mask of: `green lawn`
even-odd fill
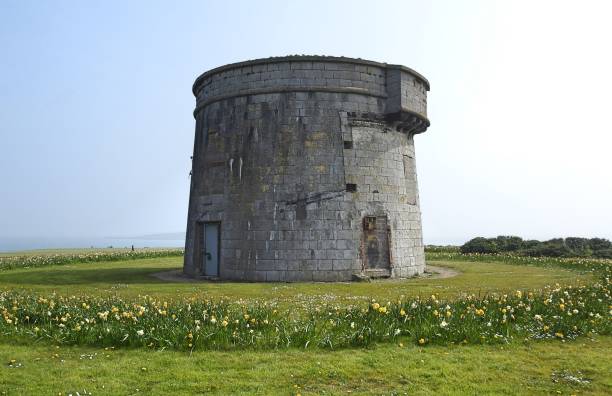
[[[143,394],[269,394],[293,395],[298,394],[370,394],[477,395],[556,394],[603,395],[612,392],[609,355],[612,345],[612,337],[602,337],[594,340],[582,339],[571,342],[534,342],[504,346],[401,347],[387,344],[375,348],[337,351],[259,351],[182,353],[173,351],[123,350],[106,351],[102,349],[75,347],[57,348],[45,345],[14,345],[0,344],[0,388],[7,394],[64,394],[87,391],[94,395]],[[588,379],[590,383],[580,384],[563,377],[562,373]],[[5,363],[12,359],[23,366],[12,369]],[[553,374],[559,374],[559,382],[553,382]]]
[[[307,304],[315,300],[341,304],[350,304],[375,298],[381,301],[396,300],[399,296],[430,295],[434,293],[444,297],[451,297],[467,293],[482,294],[520,289],[537,289],[554,283],[567,284],[590,281],[593,276],[560,269],[550,269],[538,267],[509,265],[498,263],[476,263],[452,261],[433,261],[429,264],[452,268],[460,272],[458,276],[445,279],[432,279],[422,278],[403,280],[384,280],[367,283],[272,283],[205,282],[169,283],[155,278],[150,274],[181,268],[182,257],[171,257],[101,263],[92,263],[0,271],[0,290],[17,288],[39,293],[57,293],[65,295],[104,295],[113,294],[128,298],[146,295],[173,300],[191,297],[233,300],[242,299],[274,300],[282,304]]]
[[[427,346],[380,344],[368,349],[255,351],[203,351],[189,352],[136,349],[106,350],[102,348],[56,346],[48,344],[4,339],[0,336],[0,394],[84,394],[83,389],[94,394],[287,394],[500,394],[612,394],[612,366],[609,357],[612,346],[612,336],[582,337],[574,341],[516,341],[509,345]],[[371,298],[394,300],[400,296],[429,295],[433,293],[450,298],[468,293],[480,294],[521,289],[536,289],[552,284],[572,284],[590,282],[593,276],[565,270],[495,263],[433,262],[429,264],[451,267],[461,272],[457,277],[443,279],[418,279],[339,284],[309,283],[286,284],[224,283],[165,283],[149,275],[181,267],[182,259],[175,257],[100,263],[92,263],[0,271],[0,290],[19,289],[45,294],[54,292],[65,295],[117,295],[130,299],[146,293],[170,301],[190,297],[234,300],[277,300],[284,310],[321,301],[340,304],[362,304]]]

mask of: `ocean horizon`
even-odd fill
[[[94,237],[0,237],[0,252],[11,252],[28,250],[51,249],[92,248],[96,249],[109,248],[141,248],[160,248],[164,247],[173,248],[183,248],[185,244],[185,233],[169,233],[145,235],[141,236]],[[461,245],[468,239],[458,238],[434,238],[425,239],[425,244],[442,245]]]
[[[29,250],[49,249],[92,248],[96,249],[109,248],[143,248],[156,248],[167,247],[171,248],[184,247],[185,239],[177,236],[172,237],[170,234],[161,234],[157,236],[125,237],[0,237],[0,252],[9,252]]]

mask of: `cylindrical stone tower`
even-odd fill
[[[202,74],[194,83],[196,124],[184,265],[185,274],[196,277],[254,281],[347,281],[355,274],[383,277],[407,277],[424,272],[425,267],[415,161],[414,135],[427,130],[426,99],[429,83],[424,77],[407,67],[344,57],[289,56],[255,60],[222,66]]]

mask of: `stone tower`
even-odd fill
[[[425,131],[429,125],[426,112],[426,95],[430,85],[424,77],[407,67],[344,57],[289,56],[254,60],[222,66],[204,73],[194,83],[196,124],[184,265],[184,273],[190,276],[253,281],[347,281],[356,273],[385,277],[407,277],[424,272],[425,267],[415,161],[414,135]]]

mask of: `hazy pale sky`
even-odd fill
[[[425,243],[460,242],[478,235],[512,234],[539,239],[561,236],[612,237],[612,109],[612,22],[612,3],[605,1],[418,1],[196,1],[192,2],[114,1],[95,2],[3,0],[0,7],[0,237],[57,237],[134,235],[184,231],[187,213],[190,161],[194,131],[192,83],[201,72],[223,64],[255,58],[293,54],[314,54],[356,57],[409,66],[426,76],[431,83],[428,106],[432,126],[415,140]]]

